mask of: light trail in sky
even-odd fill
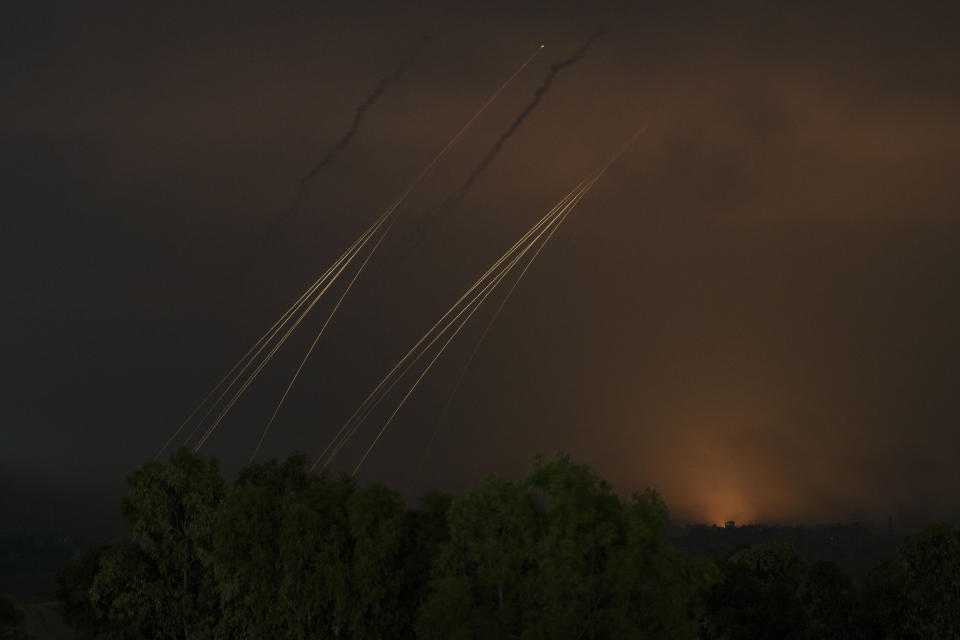
[[[444,158],[476,121],[508,86],[543,50],[542,44],[508,77],[421,171],[402,193],[298,299],[223,377],[179,426],[156,454],[157,459],[217,392],[223,389],[184,442],[189,442],[207,418],[237,384],[237,389],[220,411],[193,448],[196,452],[206,442],[230,410],[292,332],[320,300],[330,287],[373,238],[377,239],[324,323],[320,331],[288,384],[263,432],[254,453],[256,454],[299,374],[312,353],[317,342],[338,310],[340,305],[392,226],[395,213],[404,201],[431,171],[440,160]],[[239,381],[274,339],[278,340],[254,368],[244,381]],[[283,329],[299,313],[291,326],[277,339]]]
[[[403,406],[448,346],[485,301],[528,252],[534,251],[481,335],[481,342],[489,331],[507,300],[558,228],[607,170],[647,128],[643,127],[636,132],[602,167],[582,181],[539,220],[478,279],[404,355],[368,395],[315,460],[311,467],[313,471],[322,461],[325,470],[367,418],[405,374],[445,335],[449,335],[410,386],[379,430],[353,471],[355,475]]]

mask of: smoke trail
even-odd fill
[[[552,63],[547,74],[531,100],[500,137],[474,169],[462,186],[450,196],[420,224],[413,241],[411,249],[404,253],[409,256],[416,252],[425,239],[430,226],[441,223],[443,219],[442,214],[455,208],[465,197],[474,183],[485,171],[507,142],[516,132],[529,115],[539,106],[546,94],[550,89],[555,78],[560,72],[581,60],[594,42],[608,31],[605,26],[599,26],[581,46],[568,57]]]
[[[236,282],[243,283],[282,227],[291,216],[297,212],[309,193],[312,183],[323,170],[332,164],[341,151],[347,147],[358,132],[366,113],[378,100],[391,82],[397,82],[407,70],[414,65],[421,55],[424,47],[431,40],[427,34],[422,34],[420,45],[390,73],[380,78],[373,90],[355,109],[353,119],[348,129],[335,144],[331,146],[313,168],[300,179],[296,193],[290,204],[275,215],[258,241],[254,241],[255,247],[251,247],[243,261],[247,265]]]
[[[339,152],[346,148],[358,131],[361,123],[367,111],[380,97],[389,83],[399,80],[405,71],[411,67],[421,55],[423,48],[422,44],[406,59],[402,61],[393,72],[381,78],[371,94],[356,108],[353,120],[349,128],[337,143],[333,145],[313,168],[301,178],[296,196],[289,206],[280,213],[280,217],[284,217],[296,211],[299,206],[307,195],[311,183],[321,171],[332,163]],[[429,42],[430,37],[425,34],[420,38],[424,43]]]
[[[595,40],[606,33],[606,28],[601,26],[570,56],[551,65],[548,72],[541,85],[535,92],[533,98],[530,102],[505,131],[459,189],[448,200],[445,207],[455,207],[466,195],[474,183],[487,168],[509,138],[511,138],[529,115],[538,107],[545,95],[549,90],[557,74],[578,62],[587,52]]]
[[[381,216],[373,229],[364,234],[369,234],[368,239],[373,237],[381,225],[385,224],[378,239],[361,264],[334,306],[284,391],[270,418],[249,461],[254,460],[281,407],[322,335],[364,269],[390,231],[397,219],[395,215],[397,209],[428,174],[437,163],[446,156],[473,124],[497,98],[508,85],[521,73],[540,52],[543,47],[542,45],[529,56],[487,100],[473,116],[469,119],[428,164],[400,196]],[[367,240],[363,240],[361,247],[366,244]]]
[[[396,220],[395,213],[409,195],[431,171],[436,164],[444,158],[476,121],[518,75],[531,63],[542,50],[542,45],[528,57],[496,90],[421,171],[406,189],[340,257],[327,271],[311,285],[308,289],[227,373],[175,431],[155,456],[159,457],[201,409],[209,404],[208,408],[187,437],[185,442],[191,441],[194,435],[234,386],[246,375],[247,380],[240,385],[224,411],[228,411],[283,342],[323,295],[332,283],[372,238],[379,233],[379,238],[369,252],[331,312],[287,387],[261,437],[261,443],[277,414],[287,394],[298,376],[327,325],[331,320],[367,263],[372,257]],[[260,354],[276,340],[277,344],[264,357]],[[278,338],[291,321],[295,325]],[[255,362],[259,362],[250,374],[245,373]],[[222,419],[222,415],[215,420],[216,424]],[[220,395],[213,399],[219,390]],[[216,428],[215,424],[207,430]],[[292,320],[299,313],[299,318]]]

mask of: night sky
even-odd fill
[[[535,454],[563,451],[593,466],[623,493],[657,486],[678,521],[800,522],[959,519],[960,506],[960,10],[956,2],[899,4],[777,3],[475,3],[94,3],[4,2],[0,16],[0,490],[1,529],[87,533],[117,531],[124,476],[147,461],[224,371],[400,192],[484,101],[542,42],[546,46],[401,208],[397,225],[347,298],[269,434],[260,458],[320,450],[379,378],[487,266],[539,217],[645,123],[649,129],[603,177],[538,258],[482,346],[442,424],[437,419],[486,319],[469,327],[407,404],[362,469],[360,480],[384,480],[414,498],[430,486],[458,492],[491,472],[518,478]],[[276,399],[317,328],[297,333],[205,446],[231,475],[247,460]],[[554,63],[573,54],[601,24],[609,28],[577,62],[564,68],[458,205],[435,215],[532,99]],[[417,58],[370,103],[348,145],[314,177],[294,212],[300,180],[351,127],[359,105],[419,49]],[[338,464],[350,471],[362,450],[350,446]]]

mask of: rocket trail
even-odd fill
[[[360,468],[401,409],[433,366],[487,298],[513,267],[523,254],[510,262],[482,295],[478,297],[468,313],[458,324],[447,339],[440,347],[401,399],[382,426],[351,473],[351,477],[355,477]],[[546,240],[551,236],[557,227],[555,225]]]
[[[415,240],[411,253],[417,249],[425,238],[429,226],[434,223],[438,224],[443,222],[443,214],[452,210],[464,199],[478,178],[483,174],[506,143],[516,132],[523,123],[540,104],[550,89],[557,75],[562,71],[580,61],[585,55],[595,41],[607,32],[606,27],[600,26],[569,56],[552,64],[542,82],[536,90],[532,99],[502,134],[487,153],[476,166],[461,187],[447,198],[421,225],[421,232]]]
[[[321,327],[283,392],[268,421],[248,462],[253,462],[279,412],[292,388],[313,352],[323,334],[337,312],[362,271],[373,256],[386,235],[386,231],[381,235],[356,272],[340,296]]]
[[[543,48],[542,44],[507,78],[468,121],[463,125],[437,154],[422,170],[409,186],[364,234],[365,238],[361,244],[361,248],[379,229],[437,164],[459,141],[466,132],[507,87],[533,60]],[[324,332],[362,272],[389,232],[396,220],[394,216],[385,227],[332,309],[287,385],[266,425],[250,458],[252,463],[286,399]]]
[[[403,73],[417,61],[422,53],[423,47],[419,46],[408,58],[404,60],[389,74],[380,79],[371,93],[357,106],[350,126],[337,143],[330,147],[318,163],[300,179],[298,189],[293,201],[276,215],[262,236],[261,247],[269,245],[271,239],[286,219],[297,210],[308,193],[310,185],[319,173],[333,162],[339,152],[346,148],[359,130],[361,122],[369,108],[380,98],[389,83],[399,80]],[[259,340],[208,394],[186,419],[179,428],[155,455],[155,459],[160,456],[197,412],[241,364],[259,344]],[[251,250],[246,261],[248,268],[256,261],[257,250]],[[420,38],[425,42],[429,42],[429,37],[425,35]],[[246,276],[241,276],[238,281],[244,280]]]
[[[207,403],[226,382],[230,380],[217,398],[208,408],[206,413],[188,437],[188,441],[235,384],[239,384],[238,389],[219,413],[194,447],[197,451],[203,445],[250,384],[289,336],[329,288],[372,239],[377,238],[372,247],[328,316],[321,329],[286,388],[258,443],[255,455],[294,383],[321,336],[340,307],[344,299],[396,220],[394,214],[404,201],[434,167],[455,145],[477,119],[503,91],[532,61],[540,52],[540,46],[496,90],[479,109],[421,171],[402,194],[371,224],[321,277],[316,280],[298,300],[234,366],[178,428],[157,454],[158,457],[193,418],[202,406]],[[299,311],[299,316],[247,377],[245,381],[239,381],[267,347],[293,318]]]
[[[295,212],[308,193],[311,183],[321,171],[332,163],[341,150],[347,147],[360,128],[361,123],[367,111],[380,97],[390,82],[398,81],[406,70],[415,64],[422,53],[424,47],[420,46],[406,59],[399,64],[393,72],[381,78],[371,94],[356,108],[351,125],[338,142],[332,146],[315,166],[301,178],[296,196],[289,206],[281,212],[280,217],[285,217]],[[426,42],[430,39],[425,35],[421,39]]]
[[[251,241],[251,245],[241,261],[241,272],[236,281],[241,288],[266,251],[270,248],[280,230],[294,214],[298,211],[308,195],[312,184],[320,173],[334,162],[340,152],[347,148],[360,129],[363,120],[368,111],[380,98],[390,83],[398,81],[406,71],[414,65],[421,56],[424,47],[422,43],[390,73],[380,78],[373,90],[355,109],[352,121],[347,130],[336,143],[332,145],[310,171],[301,177],[294,198],[285,208],[274,214],[263,233],[258,238]],[[429,42],[429,37],[425,35],[420,38],[424,44]]]
[[[353,471],[354,477],[403,406],[442,354],[493,291],[526,254],[536,247],[484,330],[458,381],[458,386],[467,368],[511,295],[541,252],[565,220],[608,169],[646,130],[646,125],[640,129],[597,170],[560,201],[476,281],[402,358],[365,399],[310,467],[312,471],[327,455],[324,465],[325,469],[375,408],[413,365],[418,360],[425,355],[432,345],[451,329],[451,333],[406,392],[377,433]],[[456,316],[449,317],[459,308]],[[472,299],[463,302],[472,295]]]
[[[229,391],[233,387],[267,347],[284,329],[285,325],[309,302],[310,298],[335,272],[350,251],[355,249],[364,237],[360,236],[342,257],[337,261],[300,296],[233,366],[215,386],[207,394],[154,456],[156,460],[202,408],[222,389],[220,393],[210,405],[183,443],[188,443],[199,428]]]
[[[529,242],[531,237],[554,217],[560,209],[566,206],[585,183],[581,183],[546,214],[478,278],[476,282],[454,302],[440,318],[403,356],[373,389],[351,415],[311,466],[311,470],[315,469],[322,459],[331,451],[324,464],[325,469],[359,426],[407,372],[459,318],[473,303],[479,295],[474,293],[479,287],[483,293],[490,286],[489,279],[497,277],[498,270],[502,272],[502,264]]]
[[[571,56],[552,64],[540,87],[535,92],[533,98],[495,143],[457,192],[449,199],[448,207],[455,207],[466,195],[473,184],[486,169],[505,144],[515,133],[525,120],[540,104],[543,98],[550,89],[557,74],[578,62],[587,52],[595,40],[606,33],[605,27],[599,27]]]
[[[334,448],[329,457],[325,466],[332,460],[355,433],[373,410],[418,360],[424,356],[433,345],[452,329],[452,333],[446,339],[409,388],[381,428],[353,472],[354,476],[364,461],[407,400],[442,354],[484,302],[500,284],[526,253],[539,242],[542,242],[543,235],[551,236],[562,219],[576,204],[588,188],[580,186],[575,195],[571,194],[562,206],[558,205],[551,211],[549,220],[536,224],[536,233],[531,237],[526,236],[523,244],[518,253],[514,253],[507,263],[498,267],[495,274],[462,306],[457,314],[448,320],[444,325],[404,368],[393,381],[356,419]],[[489,270],[470,290],[472,291],[494,270]],[[510,255],[508,251],[497,264]],[[413,353],[417,346],[408,353]]]
[[[560,201],[529,230],[477,280],[407,352],[377,385],[348,419],[312,465],[311,470],[331,451],[324,465],[326,467],[366,419],[403,377],[427,352],[476,302],[481,296],[486,297],[492,289],[510,270],[502,265],[508,260],[511,267],[518,258],[517,252],[525,253],[532,244],[531,240],[564,209],[571,206],[587,181],[584,181]]]
[[[524,254],[529,251],[564,211],[572,208],[585,192],[585,187],[590,179],[582,182],[547,213],[495,262],[487,270],[404,355],[364,400],[314,462],[311,471],[331,451],[324,464],[325,469],[346,443],[356,432],[373,410],[416,362],[421,359],[436,342],[457,323],[461,325],[474,314],[480,303],[485,300]],[[440,349],[445,349],[449,340]],[[466,318],[460,319],[466,313]]]
[[[209,438],[246,390],[293,332],[310,312],[362,248],[362,243],[355,242],[353,246],[310,288],[314,290],[322,284],[322,288],[283,334],[241,385],[194,446],[192,451],[197,452]],[[253,361],[252,358],[224,391],[226,393]],[[266,341],[257,353],[266,347]],[[275,336],[281,329],[277,329],[274,333]],[[224,397],[222,393],[218,402]],[[306,294],[300,300],[305,300]],[[337,267],[336,271],[332,270]]]
[[[434,431],[441,425],[466,375],[480,348],[505,306],[533,263],[546,245],[545,241],[537,250],[523,268],[509,289],[492,315],[477,341],[460,374],[441,413]],[[596,179],[602,176],[612,163],[616,161],[635,140],[648,130],[645,125],[638,130],[616,154],[609,159],[607,163],[599,172]]]

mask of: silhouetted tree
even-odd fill
[[[694,601],[707,578],[685,568],[685,559],[666,543],[667,508],[652,492],[635,497],[627,506],[587,467],[573,464],[562,456],[549,462],[538,461],[528,476],[518,484],[494,476],[452,503],[448,515],[450,540],[443,545],[436,566],[432,592],[422,608],[418,628],[423,638],[475,638],[498,637],[547,638],[573,637],[590,638],[623,637],[695,637]]]
[[[155,566],[139,547],[132,545],[116,545],[103,549],[98,559],[98,570],[87,593],[90,604],[98,621],[96,638],[108,638],[118,640],[142,638],[183,637],[165,635],[166,625],[157,619],[157,604],[151,600],[159,593],[160,581]]]
[[[433,490],[426,493],[420,501],[418,508],[407,511],[405,526],[404,550],[402,554],[404,561],[403,573],[406,579],[406,583],[401,592],[401,607],[412,613],[414,622],[416,615],[429,592],[429,584],[434,562],[438,556],[443,545],[449,541],[447,518],[454,497],[439,491]],[[409,632],[411,638],[416,635],[412,626]]]
[[[705,638],[765,639],[769,638],[800,639],[806,636],[806,616],[799,594],[806,572],[805,563],[793,547],[784,543],[771,542],[736,550],[721,566],[723,580],[712,587],[707,598],[706,615],[703,634]]]
[[[137,549],[129,545],[90,548],[69,562],[59,574],[57,580],[57,594],[64,620],[75,629],[80,640],[94,639],[131,640],[145,637],[148,613],[144,585],[149,575]]]
[[[415,509],[408,509],[398,493],[377,482],[360,488],[350,478],[309,474],[304,456],[247,466],[228,488],[213,459],[180,450],[166,462],[150,462],[127,479],[132,493],[121,505],[132,535],[131,543],[92,549],[70,561],[59,575],[57,592],[65,619],[77,629],[78,637],[114,640],[177,639],[339,638],[353,640],[432,638],[580,638],[827,639],[960,638],[960,537],[954,527],[937,524],[902,542],[897,557],[869,572],[861,589],[834,564],[822,561],[808,568],[792,544],[773,542],[741,547],[719,564],[686,556],[667,541],[668,508],[653,490],[622,500],[590,468],[563,457],[538,461],[519,483],[492,476],[460,498],[429,492]],[[0,600],[0,627],[7,636],[21,632],[3,621],[16,618]]]
[[[0,597],[0,628],[15,627],[19,625],[23,620],[23,614],[8,597]]]
[[[359,489],[346,477],[334,480],[306,473],[306,459],[296,456],[281,465],[273,461],[244,469],[218,512],[214,546],[214,565],[224,611],[216,632],[222,638],[255,637],[311,638],[315,637],[398,638],[411,635],[418,600],[409,598],[417,590],[411,582],[409,555],[423,551],[413,543],[407,530],[413,523],[399,494],[377,483]]]
[[[284,568],[280,562],[282,533],[287,510],[310,485],[310,478],[305,469],[306,461],[302,456],[293,456],[281,465],[275,461],[249,466],[242,470],[234,487],[229,491],[217,510],[213,530],[212,563],[222,610],[216,629],[217,637],[226,639],[245,637],[287,637],[290,629],[297,626],[291,616],[296,603],[291,601],[285,581]]]
[[[347,478],[336,479],[317,478],[286,507],[280,527],[278,560],[282,569],[282,580],[277,586],[286,597],[291,623],[289,637],[350,637],[346,632],[352,604],[350,590],[350,567],[353,551],[353,541],[350,533],[348,503],[356,489],[355,484]]]
[[[858,604],[853,613],[853,625],[856,631],[855,637],[865,640],[882,640],[900,637],[896,630],[901,627],[900,618],[905,608],[904,598],[905,594],[903,568],[901,563],[894,559],[877,565],[867,575],[862,586],[859,590]]]
[[[77,557],[70,560],[58,574],[56,593],[64,620],[76,630],[80,640],[93,637],[100,626],[100,621],[90,601],[89,591],[97,574],[102,547],[95,547],[85,551]]]
[[[0,640],[28,640],[29,636],[26,633],[20,626],[24,619],[24,615],[9,598],[4,597],[0,597]]]
[[[900,546],[898,557],[898,573],[902,580],[902,590],[897,603],[902,607],[896,620],[900,637],[907,638],[960,638],[960,536],[955,528],[948,524],[930,525],[917,535],[906,538]]]
[[[811,566],[808,573],[801,597],[806,613],[809,637],[827,640],[852,638],[857,637],[854,622],[855,611],[859,605],[859,593],[851,576],[845,573],[834,562],[820,561]]]
[[[141,571],[133,578],[136,582],[122,605],[133,616],[142,615],[148,637],[156,638],[190,638],[211,636],[220,613],[220,599],[212,564],[214,525],[218,507],[227,491],[214,458],[195,455],[182,448],[172,455],[168,463],[150,462],[127,478],[132,495],[123,501],[122,510],[130,530],[137,553],[135,561],[141,563]]]
[[[402,555],[404,538],[405,507],[400,494],[379,483],[373,483],[356,491],[350,498],[348,505],[349,525],[353,549],[350,565],[350,587],[349,596],[352,600],[347,625],[348,637],[357,639],[401,637],[413,624],[413,612],[403,610],[400,605],[405,580]]]

